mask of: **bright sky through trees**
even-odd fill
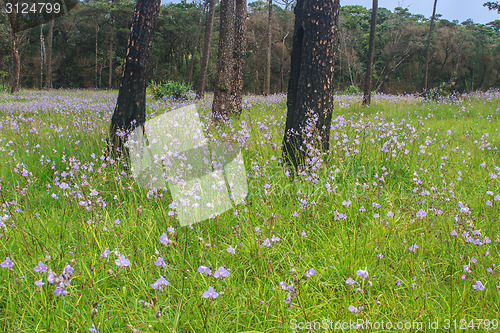
[[[460,23],[470,18],[475,22],[484,24],[496,20],[500,18],[496,11],[490,11],[481,5],[488,0],[439,0],[437,6],[437,14],[441,14],[443,18],[452,21],[457,19]],[[409,8],[410,12],[414,14],[421,14],[429,18],[432,14],[433,0],[380,0],[379,6],[393,11],[395,7]],[[367,8],[371,8],[371,0],[341,0],[341,6],[352,5],[361,5]],[[162,0],[162,4],[171,3],[179,3],[181,0]],[[249,3],[254,1],[248,0]]]

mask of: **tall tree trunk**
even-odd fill
[[[52,52],[53,38],[54,22],[54,18],[52,18],[48,23],[48,35],[47,46],[46,63],[46,67],[45,88],[48,89],[52,89]]]
[[[17,34],[18,30],[17,13],[14,6],[14,8],[10,14],[8,14],[9,18],[9,21],[11,29],[12,53],[13,58],[14,62],[14,70],[12,82],[11,92],[12,94],[16,93],[19,89],[20,81],[20,77],[21,61],[19,51],[19,40]]]
[[[44,24],[41,24],[40,27],[40,77],[39,90],[43,89],[43,81],[45,62],[45,57],[46,59],[45,52],[45,43],[44,39],[43,30]]]
[[[100,26],[96,25],[96,29],[95,46],[95,88],[98,88],[98,39],[99,27]]]
[[[204,18],[207,5],[206,1],[203,5],[198,26],[195,43],[193,49],[191,53],[191,59],[188,71],[187,78],[187,84],[189,85],[191,81],[192,74],[194,65],[195,55],[198,47],[201,31],[201,30],[203,23],[203,18]]]
[[[307,161],[307,157],[311,154],[317,155],[328,151],[331,120],[332,116],[334,85],[333,79],[334,69],[335,51],[338,46],[337,35],[337,26],[339,11],[339,0],[298,0],[295,9],[295,22],[287,105],[287,115],[283,146],[284,161],[293,164],[296,170]]]
[[[216,78],[213,104],[212,109],[212,118],[215,120],[224,120],[228,119],[231,112],[231,91],[233,75],[232,60],[234,36],[234,0],[221,0],[220,11],[220,25],[219,40]]]
[[[124,69],[118,95],[117,102],[111,121],[110,129],[109,148],[112,155],[121,155],[125,150],[124,144],[130,131],[139,126],[143,128],[146,116],[146,98],[147,72],[157,20],[160,9],[161,0],[138,0],[135,8],[133,21],[129,37],[125,60]]]
[[[368,56],[367,58],[366,73],[364,85],[364,90],[363,105],[369,106],[371,102],[372,75],[374,53],[375,36],[377,16],[378,4],[378,0],[373,0],[372,6],[371,21],[369,43]]]
[[[213,29],[213,25],[215,8],[216,0],[208,0],[209,7],[208,12],[208,17],[206,23],[204,44],[202,61],[200,71],[197,90],[197,98],[203,98],[205,89],[207,69],[208,69],[209,57],[210,53],[211,39]]]
[[[267,56],[266,70],[266,74],[265,89],[264,94],[266,95],[270,94],[271,69],[271,58],[272,36],[272,0],[269,0],[268,7],[268,35]]]
[[[234,52],[233,56],[234,64],[234,80],[232,88],[232,102],[233,112],[239,115],[242,111],[242,96],[246,50],[247,43],[246,42],[246,37],[247,1],[245,0],[236,0],[235,21],[235,29]]]
[[[113,51],[114,35],[113,26],[110,35],[110,45],[109,52],[108,67],[109,65],[108,72],[108,89],[112,89],[112,85],[113,67]]]
[[[428,70],[430,58],[430,47],[432,35],[433,25],[434,23],[436,10],[437,0],[434,0],[433,13],[431,19],[428,38],[427,40],[426,51],[425,74],[424,72],[424,92],[427,92],[428,88]]]

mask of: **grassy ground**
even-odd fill
[[[44,92],[24,91],[16,96],[0,93],[0,332],[267,332],[353,330],[356,323],[374,332],[498,331],[500,318],[500,187],[500,94],[496,92],[468,95],[456,101],[425,102],[413,96],[375,96],[372,108],[359,107],[360,96],[337,96],[332,124],[331,149],[323,164],[293,180],[281,168],[281,144],[286,113],[284,96],[247,97],[241,119],[224,130],[243,147],[250,191],[244,203],[214,219],[179,228],[168,191],[141,189],[121,166],[103,154],[108,125],[117,95],[113,92],[67,91]],[[182,103],[148,100],[148,114],[155,117]],[[210,100],[204,100],[200,105],[202,118],[208,121]],[[202,266],[211,268],[211,274],[201,273]],[[229,276],[216,278],[216,270]]]

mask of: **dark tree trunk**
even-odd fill
[[[45,49],[45,43],[43,34],[43,30],[44,24],[41,24],[40,27],[40,75],[39,90],[43,89],[43,82],[45,63],[46,56]]]
[[[433,25],[434,23],[436,10],[437,0],[434,0],[433,13],[431,19],[429,33],[427,41],[426,50],[426,60],[425,64],[424,83],[424,92],[427,92],[428,88],[428,70],[430,58],[430,47],[432,35]]]
[[[363,105],[368,106],[370,105],[371,101],[372,77],[372,74],[374,55],[375,36],[377,15],[378,5],[378,0],[373,0],[372,6],[371,21],[369,43],[368,56],[367,58],[366,73],[364,85],[364,90]]]
[[[54,20],[53,18],[49,21],[48,28],[47,53],[46,56],[46,67],[45,88],[48,89],[52,89],[52,54],[53,36],[54,24]]]
[[[308,155],[314,150],[318,153],[328,152],[329,146],[329,140],[333,103],[334,83],[333,83],[335,51],[337,44],[337,25],[339,10],[339,0],[298,0],[295,9],[295,22],[287,105],[288,110],[283,145],[284,160],[288,163],[292,163],[296,170],[305,164]]]
[[[209,2],[208,17],[206,23],[205,38],[204,43],[202,63],[201,62],[197,91],[197,98],[203,98],[205,89],[206,77],[208,66],[210,53],[211,39],[213,29],[213,25],[215,8],[216,0],[208,0]]]
[[[265,89],[264,94],[266,95],[270,94],[271,69],[271,58],[272,36],[272,0],[269,0],[268,7],[268,39],[266,63],[266,74]]]
[[[216,78],[213,104],[212,109],[212,118],[215,120],[223,120],[228,119],[231,112],[231,91],[233,75],[232,61],[234,38],[234,0],[221,0],[220,11],[220,25],[219,40]]]
[[[110,29],[112,29],[110,33],[110,44],[108,62],[108,67],[109,65],[108,72],[108,89],[112,89],[112,85],[113,67],[113,52],[114,34],[113,27]]]
[[[201,30],[203,23],[203,18],[205,15],[206,8],[207,6],[207,2],[205,2],[202,8],[201,15],[200,13],[200,18],[197,31],[195,43],[193,49],[191,53],[191,59],[188,71],[187,78],[187,84],[189,85],[191,81],[192,74],[194,65],[196,50],[197,52],[201,31]]]
[[[246,38],[247,0],[236,0],[235,23],[235,31],[234,52],[233,56],[234,62],[234,80],[232,88],[232,105],[234,113],[241,114],[242,108],[242,95],[244,74],[243,69],[244,71],[246,52]]]
[[[111,121],[110,130],[110,150],[113,155],[121,155],[124,151],[124,144],[130,131],[139,126],[143,127],[145,120],[147,72],[156,24],[160,8],[160,0],[138,0],[135,8],[133,21],[128,43],[125,59],[124,69],[118,95],[117,102]]]
[[[20,71],[21,63],[19,51],[19,41],[17,35],[17,13],[14,9],[10,15],[9,13],[9,18],[11,29],[12,48],[12,52],[14,63],[14,74],[12,82],[11,93],[13,94],[17,92],[19,88],[20,80]]]

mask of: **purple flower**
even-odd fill
[[[301,234],[302,237],[307,237],[307,235],[305,231],[302,231]]]
[[[153,289],[158,289],[156,290],[161,291],[163,290],[163,286],[167,286],[170,284],[162,275],[156,282],[150,285]]]
[[[48,274],[47,275],[47,280],[50,284],[54,283],[55,279],[55,277],[52,270],[49,270]]]
[[[292,299],[291,298],[291,294],[289,293],[288,292],[287,296],[284,301],[286,305],[287,304],[291,304]]]
[[[160,237],[160,241],[163,245],[167,245],[171,242],[170,241],[166,233],[164,232]]]
[[[418,248],[419,248],[417,244],[415,244],[411,245],[408,249],[410,251],[414,253],[415,253]]]
[[[280,281],[279,284],[282,289],[286,291],[288,287],[287,286],[285,282],[284,281]]]
[[[204,273],[208,275],[211,275],[212,272],[210,268],[205,266],[201,266],[198,268],[198,272],[201,274],[205,274]]]
[[[352,312],[352,313],[356,313],[358,312],[358,308],[352,305],[349,305],[348,310]]]
[[[213,276],[216,278],[220,278],[222,279],[228,277],[230,273],[223,267],[220,267],[215,271]]]
[[[63,270],[63,273],[62,274],[68,275],[72,275],[74,271],[73,267],[67,264]]]
[[[428,214],[422,209],[420,209],[416,214],[417,217],[422,218],[426,216]]]
[[[90,329],[89,327],[89,331],[96,333],[98,333],[98,331],[93,323]]]
[[[170,225],[168,229],[167,227],[167,231],[171,234],[174,234],[175,233],[175,229],[171,226]]]
[[[63,296],[67,294],[67,291],[62,288],[63,287],[58,286],[54,291],[54,294],[58,296]]]
[[[481,290],[481,291],[485,289],[484,285],[480,282],[482,281],[476,281],[476,283],[472,285],[473,288],[477,290]]]
[[[383,255],[384,254],[381,253],[377,254],[377,257],[380,259],[384,258],[383,257]]]
[[[264,240],[263,245],[268,247],[272,246],[271,245],[269,238],[266,238],[266,240]]]
[[[368,272],[364,270],[358,270],[357,269],[356,274],[362,278],[363,278],[363,279],[368,277]]]
[[[126,255],[120,255],[118,259],[115,260],[116,265],[120,267],[126,267],[130,265],[130,260],[126,259],[125,256]]]
[[[394,215],[395,214],[391,211],[390,210],[387,214],[387,217],[393,217]]]
[[[463,265],[463,271],[464,269],[465,273],[470,273],[471,272],[470,267],[469,265],[465,265],[464,267]]]
[[[209,286],[208,290],[203,293],[203,297],[205,298],[216,299],[218,296],[218,294],[215,289],[211,286]]]
[[[35,285],[41,287],[46,284],[42,281],[42,279],[39,280],[35,281]]]
[[[38,265],[33,269],[36,272],[40,272],[38,273],[45,272],[49,269],[48,268],[43,262],[39,261]]]
[[[450,232],[450,235],[454,236],[458,236],[458,233],[454,230]]]
[[[235,250],[230,244],[230,247],[225,250],[229,253],[235,254]]]
[[[155,266],[160,267],[158,266],[162,266],[162,268],[165,268],[166,266],[166,264],[163,258],[162,257],[158,257],[158,259],[154,262]]]
[[[350,277],[344,281],[351,286],[355,286],[353,285],[358,284],[355,280]]]
[[[110,252],[109,248],[106,248],[106,249],[101,256],[103,258],[108,258],[108,256]]]
[[[307,279],[316,274],[316,271],[312,268],[310,269],[308,269],[305,273],[304,275],[306,278]]]
[[[15,265],[14,264],[9,257],[6,257],[5,261],[1,263],[0,262],[0,266],[4,267],[5,268],[11,268]]]

